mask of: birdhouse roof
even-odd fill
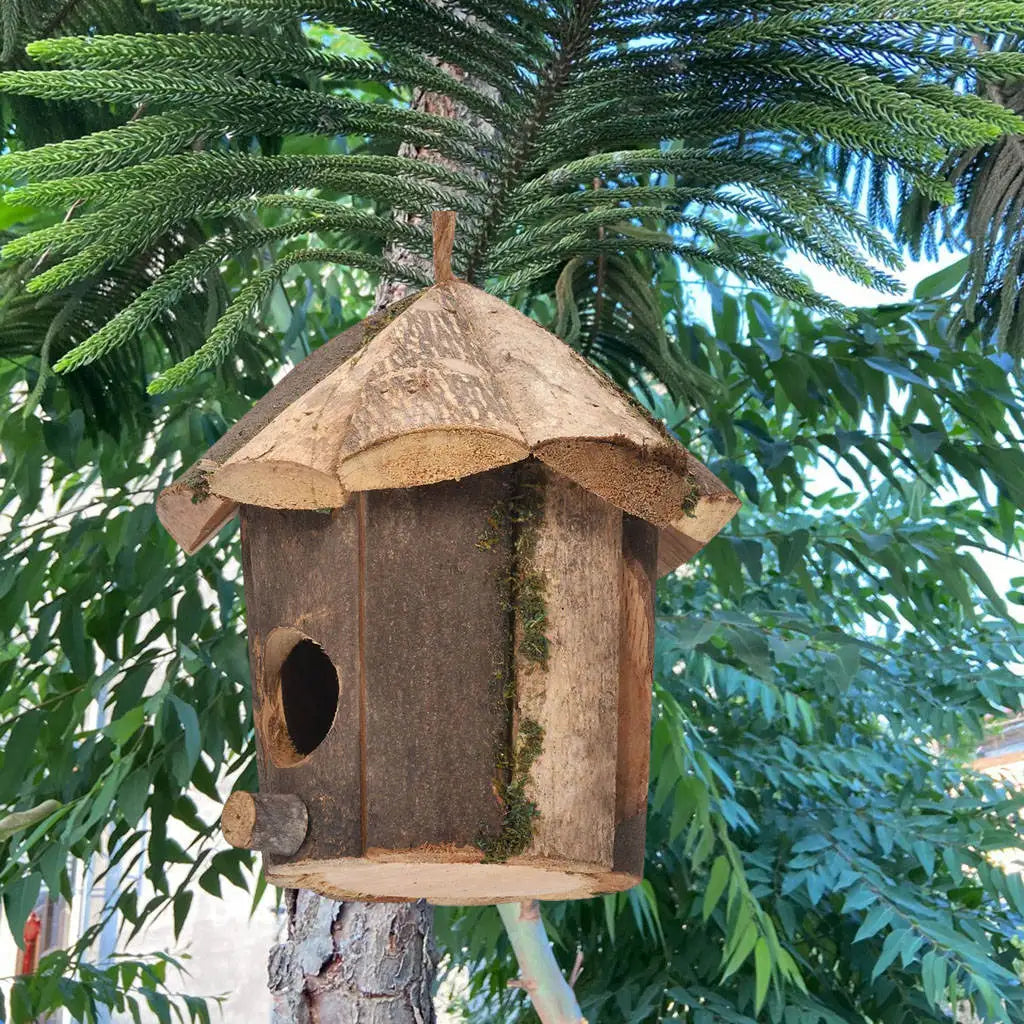
[[[387,488],[406,488],[460,478],[534,457],[616,506],[661,528],[659,571],[670,571],[689,558],[724,527],[740,506],[737,497],[625,394],[555,336],[502,301],[461,281],[448,279],[338,337],[304,361],[157,500],[160,519],[186,551],[196,551],[233,515],[238,503],[283,509],[312,509],[343,506],[354,492]]]

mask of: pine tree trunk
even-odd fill
[[[287,890],[288,940],[272,948],[268,962],[269,985],[272,998],[272,1024],[436,1024],[432,996],[438,959],[432,936],[433,909],[425,903],[339,903],[305,890]],[[417,89],[411,108],[448,117],[465,117],[467,112],[449,98]],[[378,286],[372,313],[400,299],[408,289],[403,283],[383,279]],[[399,154],[455,166],[435,152],[403,144]],[[422,261],[418,255],[393,245],[385,254],[396,263]],[[458,80],[466,79],[462,70],[444,63],[440,66]]]
[[[338,903],[303,890],[288,890],[285,900],[289,913],[288,940],[272,949],[268,964],[272,1006],[272,1024],[435,1024],[432,991],[437,959],[431,935],[432,909],[424,903]]]

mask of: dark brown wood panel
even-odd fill
[[[440,844],[472,844],[484,830],[494,833],[502,822],[493,790],[497,755],[507,730],[500,675],[510,642],[506,579],[508,551],[502,540],[488,547],[480,542],[496,509],[508,496],[513,469],[505,468],[450,482],[399,490],[364,493],[365,594],[364,601],[366,717],[366,847],[395,849]]]
[[[619,718],[616,790],[616,827],[614,857],[614,870],[641,875],[643,869],[649,769],[654,631],[654,592],[657,570],[659,537],[657,528],[637,517],[624,514],[622,543],[623,563],[623,582],[620,633]]]
[[[293,858],[271,857],[271,863],[322,857],[355,856],[362,854],[358,626],[358,514],[352,506],[328,514],[305,511],[283,511],[241,506],[243,561],[253,685],[254,718],[261,733],[258,760],[261,793],[297,793],[307,806],[309,824],[306,839]],[[293,630],[319,644],[337,671],[339,682],[337,710],[327,736],[314,751],[290,767],[278,767],[267,752],[274,739],[266,734],[265,724],[274,694],[274,680],[268,668],[267,647],[275,629]]]

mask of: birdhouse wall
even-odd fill
[[[309,826],[302,852],[308,856],[359,856],[362,851],[362,826],[359,816],[361,776],[359,609],[358,518],[353,509],[340,510],[335,516],[306,511],[285,513],[243,505],[240,517],[252,687],[253,714],[257,740],[257,765],[261,793],[297,793],[308,807]],[[277,681],[284,651],[274,651],[275,641],[296,641],[304,636],[319,645],[337,674],[337,706],[305,707],[303,720],[329,728],[321,744],[304,759],[292,749]]]
[[[656,528],[615,508],[556,472],[532,460],[447,483],[357,494],[346,508],[326,513],[242,507],[242,532],[261,793],[297,794],[309,809],[307,838],[292,856],[267,855],[267,876],[277,884],[309,887],[336,896],[409,899],[424,896],[438,902],[491,902],[531,895],[564,899],[628,887],[642,877],[648,758]]]
[[[537,466],[536,474],[544,495],[528,570],[541,578],[545,595],[548,656],[544,666],[524,655],[523,644],[517,644],[517,721],[536,721],[543,730],[541,751],[531,768],[527,792],[539,808],[531,842],[523,857],[571,862],[592,873],[602,866],[613,886],[612,874],[642,877],[646,819],[653,656],[654,588],[657,565],[658,530],[646,522],[623,512],[550,468]]]
[[[500,828],[501,815],[493,794],[496,750],[506,742],[507,721],[495,668],[507,645],[508,609],[497,579],[505,560],[499,548],[483,549],[476,544],[490,511],[506,497],[510,473],[500,471],[425,488],[364,493],[346,508],[329,513],[242,508],[244,567],[261,790],[297,793],[309,807],[309,833],[295,860],[361,855],[366,849],[473,843],[483,828]],[[279,661],[273,652],[275,631],[317,642],[336,668],[340,685],[337,709],[323,708],[329,730],[322,744],[301,760],[274,755],[288,746],[281,732]]]

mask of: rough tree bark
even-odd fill
[[[272,948],[268,964],[273,1024],[432,1024],[436,1019],[431,997],[437,961],[431,933],[432,911],[425,903],[403,904],[338,903],[304,890],[287,890],[286,901],[289,917],[287,941]]]

